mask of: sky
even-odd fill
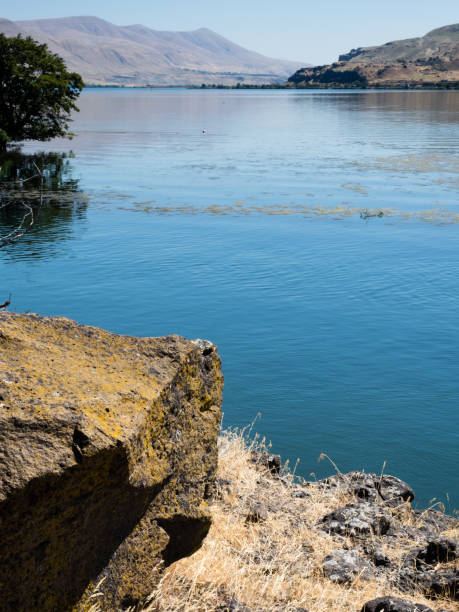
[[[420,36],[437,27],[459,22],[459,0],[380,0],[233,0],[229,1],[207,0],[105,0],[23,0],[13,3],[2,0],[0,4],[0,16],[12,20],[51,18],[82,15],[93,15],[119,25],[141,24],[158,30],[190,30],[207,27],[247,48],[272,57],[314,64],[325,64],[337,60],[338,56],[354,47],[377,45],[393,40]]]

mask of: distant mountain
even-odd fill
[[[99,18],[87,16],[14,22],[0,18],[0,31],[9,36],[15,36],[20,32],[48,45],[51,50],[62,57],[70,70],[80,73],[87,84],[144,85],[194,85],[218,83],[226,84],[247,83],[259,84],[263,83],[282,82],[302,63],[272,59],[246,49],[205,28],[187,32],[156,31],[141,25],[117,26]]]
[[[454,24],[433,30],[422,37],[390,42],[380,46],[353,49],[349,52],[339,56],[339,61],[329,65],[301,69],[289,78],[289,83],[298,86],[323,86],[327,87],[346,86],[410,86],[414,87],[429,86],[452,86],[459,87],[459,24]]]

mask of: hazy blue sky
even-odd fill
[[[77,15],[95,15],[119,25],[139,23],[155,29],[186,30],[207,27],[243,46],[270,56],[320,64],[336,60],[339,53],[348,51],[352,47],[381,44],[390,40],[419,36],[436,27],[459,22],[459,0],[317,0],[233,0],[224,2],[216,0],[71,0],[21,0],[0,4],[0,16],[13,20],[59,17]]]

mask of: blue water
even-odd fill
[[[273,449],[293,462],[300,457],[297,474],[320,477],[333,473],[331,464],[316,459],[326,452],[342,470],[382,471],[400,476],[415,488],[417,504],[425,507],[433,498],[444,503],[450,512],[459,507],[459,359],[459,92],[374,92],[123,90],[85,90],[73,125],[75,140],[26,145],[24,151],[74,151],[70,169],[88,200],[85,205],[55,210],[52,219],[15,246],[0,250],[1,291],[13,294],[13,309],[68,317],[120,333],[152,336],[172,333],[210,339],[219,345],[225,375],[224,426],[246,426],[261,412],[254,429],[272,441]],[[384,211],[383,217],[360,219],[360,210]]]

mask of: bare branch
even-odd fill
[[[0,237],[0,248],[4,247],[13,243],[30,231],[39,217],[44,202],[43,193],[44,170],[39,168],[34,161],[33,164],[37,170],[37,174],[27,179],[16,181],[14,182],[24,182],[33,178],[40,177],[39,202],[34,215],[34,208],[23,201],[21,204],[26,210],[26,211],[19,224],[19,225],[8,234]],[[7,202],[0,205],[0,209],[4,208],[12,202]]]

